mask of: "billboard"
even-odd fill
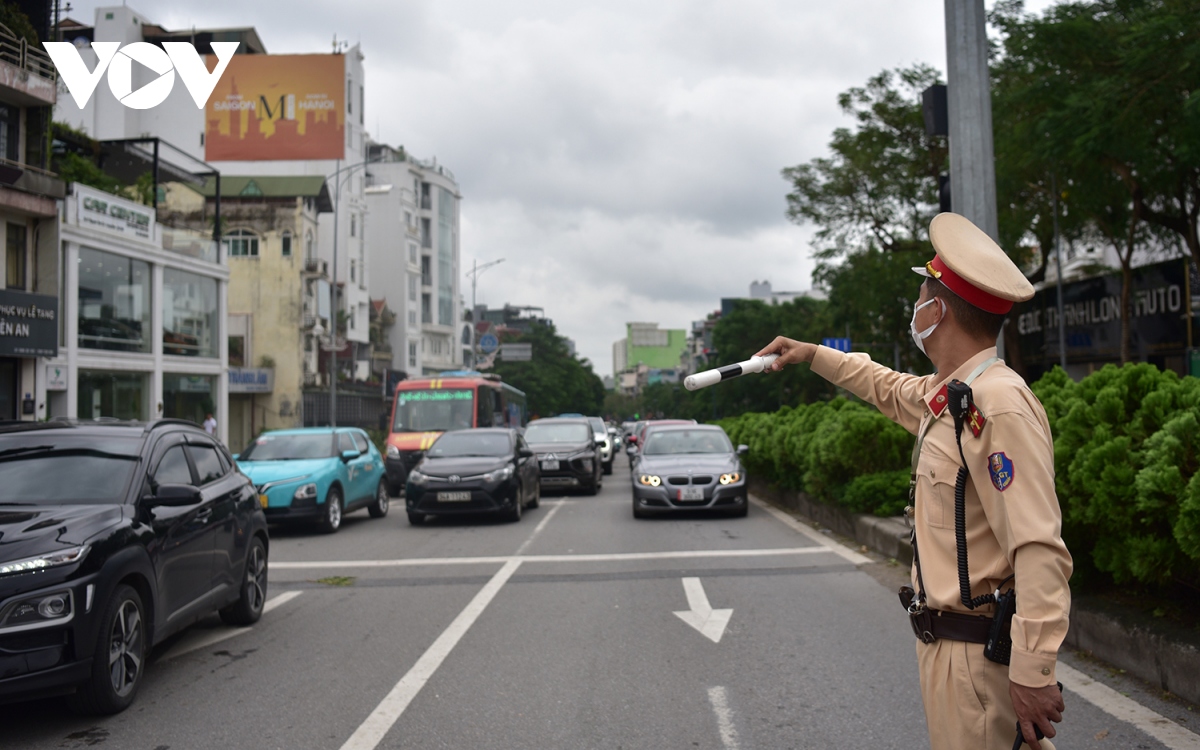
[[[343,54],[273,55],[235,55],[205,107],[205,161],[248,161],[338,159],[345,155],[345,60]]]

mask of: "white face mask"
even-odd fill
[[[919,310],[931,305],[935,302],[940,302],[944,316],[945,311],[944,304],[940,299],[935,297],[925,303],[915,307],[910,324],[910,330],[913,342],[922,353],[926,353],[924,342],[932,333],[941,322],[935,323],[923,331],[918,331],[916,325],[916,315]]]

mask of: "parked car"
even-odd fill
[[[269,542],[265,518],[252,483],[237,468],[225,449],[192,422],[164,420],[148,423],[62,421],[0,424],[0,600],[0,701],[14,701],[67,692],[72,707],[85,713],[110,714],[125,710],[136,697],[153,646],[215,610],[227,624],[248,625],[260,619],[266,598]]]
[[[632,475],[632,508],[635,519],[651,515],[698,509],[724,510],[735,516],[746,516],[748,508],[746,471],[739,458],[749,450],[742,444],[735,449],[722,428],[710,425],[660,425],[646,431],[645,440]]]
[[[479,428],[445,433],[436,440],[407,477],[405,497],[409,521],[414,525],[422,525],[427,515],[449,515],[479,513],[497,513],[514,522],[520,521],[524,508],[537,508],[540,500],[540,473],[535,454],[517,430],[509,428]]]
[[[524,437],[537,456],[540,470],[540,484],[543,489],[550,488],[581,489],[587,494],[594,495],[600,490],[602,481],[602,468],[600,454],[601,441],[595,436],[592,427],[587,418],[568,418],[556,417],[532,421],[527,426]]]
[[[361,429],[320,427],[264,432],[235,457],[241,470],[252,480],[258,491],[268,521],[272,523],[314,523],[324,533],[336,533],[345,515],[366,506],[372,519],[388,515],[390,497],[382,455]]]
[[[589,422],[597,439],[602,441],[600,445],[600,457],[603,475],[612,475],[613,462],[615,457],[615,450],[612,439],[607,427],[602,418],[598,417],[587,417]]]

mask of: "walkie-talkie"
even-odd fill
[[[991,661],[1005,665],[1009,665],[1012,649],[1011,622],[1016,610],[1016,597],[1015,588],[1002,593],[998,589],[995,595],[996,609],[989,629],[988,638],[984,651],[984,656]]]

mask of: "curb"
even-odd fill
[[[1107,663],[1192,703],[1200,703],[1200,633],[1172,627],[1154,619],[1118,610],[1102,601],[1088,597],[1073,597],[1069,630],[1063,645],[1087,652]],[[886,518],[854,513],[815,501],[803,492],[777,488],[760,480],[750,479],[751,493],[774,505],[800,514],[887,557],[911,566],[912,555],[907,524],[901,518]]]

